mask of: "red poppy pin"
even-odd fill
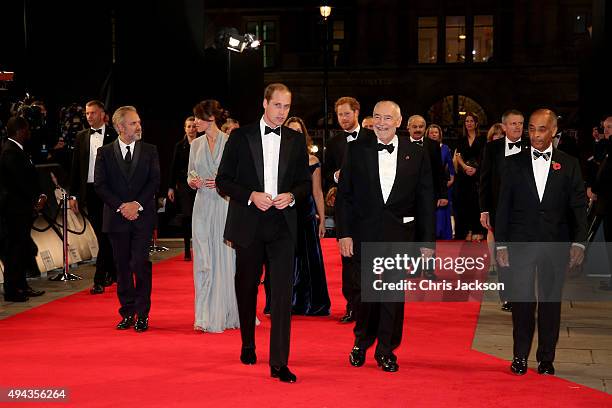
[[[553,170],[560,170],[561,168],[561,164],[555,161],[554,162],[553,160],[552,165]]]

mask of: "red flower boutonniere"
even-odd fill
[[[554,171],[562,169],[561,168],[561,164],[557,162],[553,161],[552,163],[552,167]]]

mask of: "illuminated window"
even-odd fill
[[[446,56],[445,61],[448,63],[464,63],[466,59],[465,57],[466,47],[466,37],[465,16],[446,16]]]
[[[418,17],[418,63],[436,63],[437,61],[438,24],[437,17]]]
[[[474,62],[487,62],[493,55],[493,15],[476,15],[474,18],[474,32],[473,49],[472,53]]]

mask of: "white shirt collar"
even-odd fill
[[[426,136],[423,136],[419,139],[414,139],[411,135],[410,137],[410,141],[413,142],[420,142],[418,141],[423,142],[425,137]]]
[[[550,153],[551,157],[552,155],[553,148],[552,143],[548,148],[541,152],[542,153]],[[534,151],[538,151],[539,153],[539,150],[535,149],[532,145],[531,148],[531,153],[533,154]]]
[[[132,153],[132,154],[134,153],[135,139],[132,143],[128,144],[124,143],[119,137],[118,139],[119,143],[122,150],[123,151],[125,151],[127,146],[129,146]]]
[[[388,143],[386,143],[386,145],[392,144],[395,148],[397,151],[398,145],[398,137],[399,136],[395,135],[394,136],[390,142]],[[377,142],[383,144],[385,144],[381,140],[377,138]]]

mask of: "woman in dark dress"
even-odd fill
[[[177,207],[181,215],[181,226],[184,243],[184,260],[189,261],[192,259],[191,254],[191,218],[196,192],[187,185],[187,173],[191,143],[197,138],[197,130],[194,117],[191,116],[186,119],[184,124],[185,134],[184,138],[175,145],[173,156],[169,183],[170,187],[167,194],[170,201],[177,204]]]
[[[326,316],[330,314],[330,303],[320,242],[325,233],[325,221],[323,197],[321,182],[321,164],[316,156],[309,154],[309,165],[312,176],[312,193],[305,202],[298,207],[298,243],[296,254],[293,295],[292,305],[294,314],[312,316]],[[299,117],[290,117],[285,125],[305,135],[309,153],[312,142],[304,123]]]
[[[479,168],[482,154],[486,141],[485,137],[478,134],[478,118],[476,114],[469,112],[465,117],[463,132],[464,137],[458,141],[455,153],[457,171],[455,183],[455,198],[454,202],[455,218],[455,238],[461,240],[480,241],[486,236],[486,232],[480,223],[480,215],[478,195],[479,179]]]

